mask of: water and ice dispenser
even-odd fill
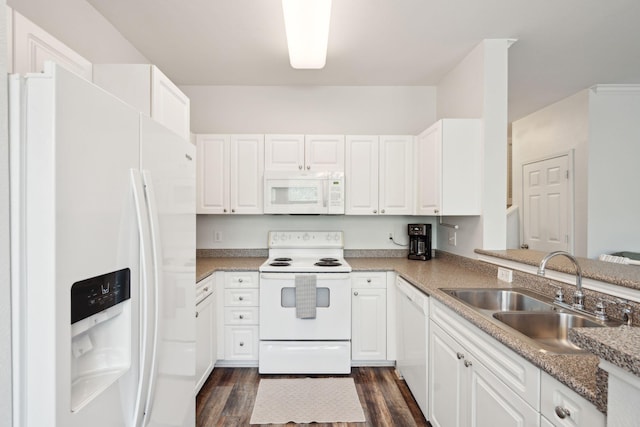
[[[74,283],[71,288],[71,411],[77,411],[95,398],[128,371],[131,365],[131,271],[128,268],[108,273]]]

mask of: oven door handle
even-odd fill
[[[293,280],[294,280],[296,275],[318,275],[317,280],[321,281],[334,280],[342,280],[351,278],[349,273],[315,273],[308,272],[304,273],[261,273],[260,276],[261,279]]]

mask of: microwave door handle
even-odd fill
[[[326,208],[327,208],[327,197],[329,182],[329,180],[322,180],[323,194],[323,199],[322,197],[323,203],[323,207]]]

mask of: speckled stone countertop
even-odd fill
[[[621,286],[640,290],[640,266],[619,264],[584,258],[578,258],[583,277],[606,282]],[[500,251],[489,251],[476,248],[475,252],[479,254],[491,256],[534,266],[538,266],[547,253],[541,251],[513,249]],[[554,270],[570,274],[575,274],[575,268],[568,258],[564,257],[553,257],[547,265],[547,269]]]
[[[582,348],[590,351],[601,358],[640,377],[640,328],[636,327],[632,327],[622,326],[622,327],[610,329],[600,328],[576,328],[569,331],[569,339]]]
[[[568,355],[546,353],[507,328],[498,327],[481,314],[440,290],[439,288],[462,287],[470,288],[484,287],[489,288],[522,287],[527,284],[515,282],[511,284],[500,281],[496,278],[497,267],[466,258],[445,254],[426,262],[409,260],[405,258],[346,258],[354,271],[394,271],[407,280],[424,293],[442,302],[462,317],[581,395],[591,402],[602,412],[606,412],[606,374],[598,368],[599,357],[589,353]],[[257,270],[265,258],[197,258],[197,275],[198,281],[218,270]]]

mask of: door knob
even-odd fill
[[[464,354],[463,354],[459,352],[457,353],[456,354],[457,359],[459,359],[459,360],[464,358]]]
[[[525,243],[521,245],[520,248],[523,249],[529,249],[529,245]]]
[[[472,366],[472,362],[468,360],[465,360],[464,363],[465,367],[468,367]]]
[[[557,416],[561,419],[564,419],[571,416],[570,412],[567,408],[559,407],[561,406],[556,406],[555,408],[555,412]]]

